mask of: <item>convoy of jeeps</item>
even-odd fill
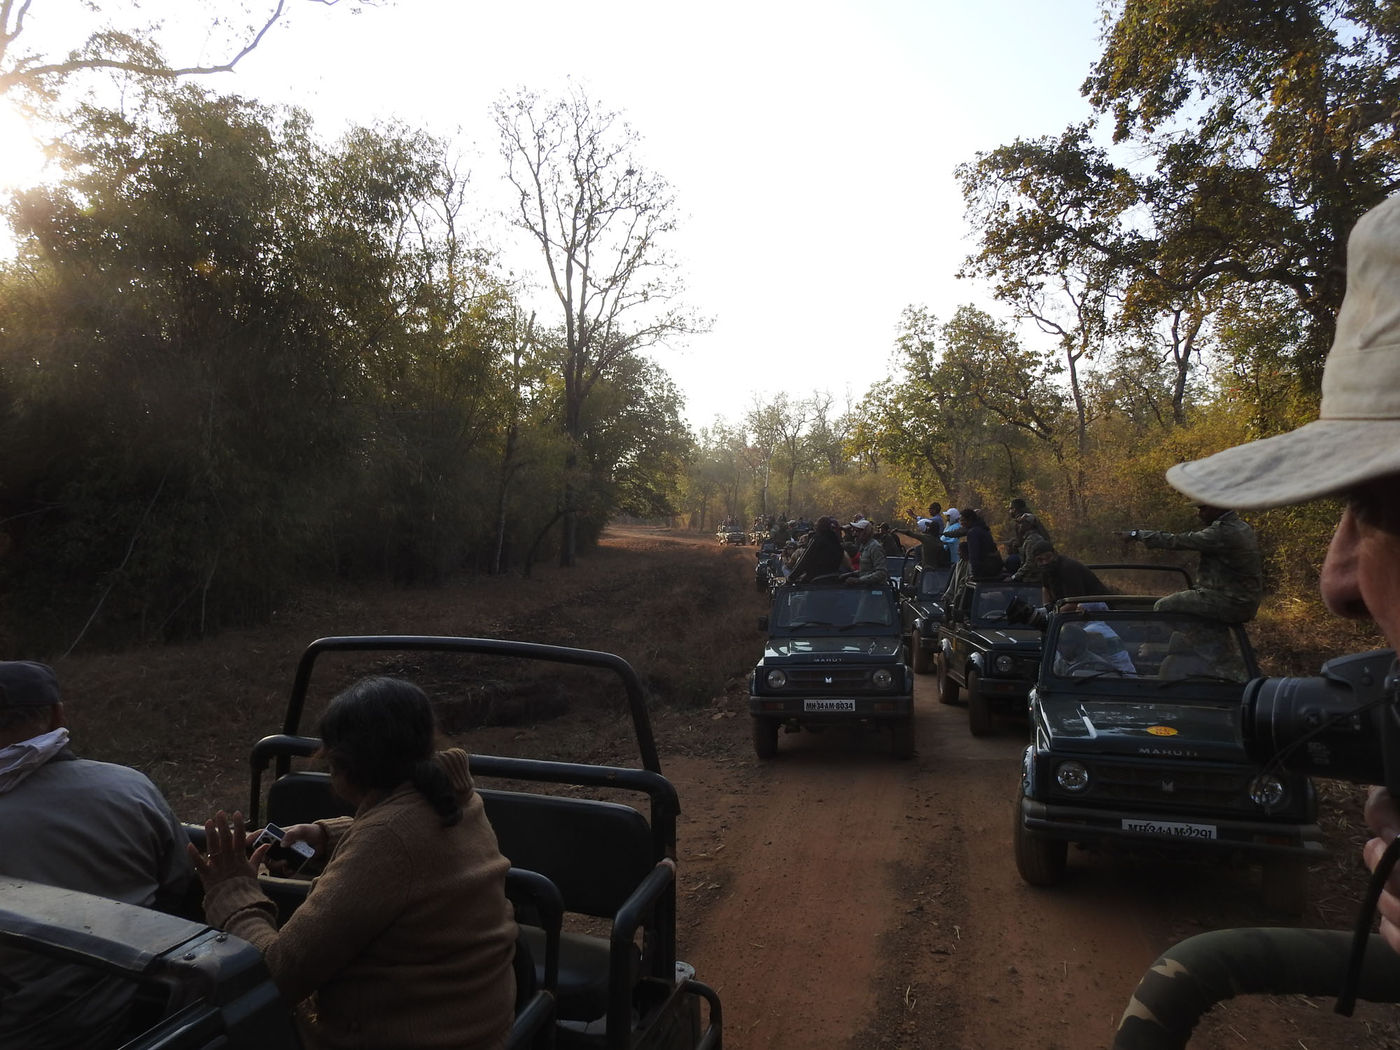
[[[965,703],[972,736],[1024,727],[1030,736],[1021,760],[1013,830],[1015,866],[1026,884],[1051,888],[1066,878],[1069,848],[1202,854],[1259,864],[1267,906],[1295,915],[1305,905],[1307,863],[1323,854],[1314,787],[1306,776],[1255,762],[1245,751],[1242,698],[1259,671],[1244,627],[1154,609],[1154,596],[1117,593],[1069,598],[1040,609],[1040,587],[1004,579],[983,581],[897,557],[889,581],[855,583],[847,573],[797,583],[788,579],[772,543],[759,550],[755,579],[770,607],[758,622],[766,640],[749,677],[749,711],[757,759],[776,759],[781,735],[836,729],[886,733],[895,758],[915,755],[915,676],[933,672],[941,704]],[[471,765],[503,852],[513,863],[507,887],[520,919],[517,1020],[509,1047],[711,1050],[723,1042],[719,997],[676,957],[676,792],[661,772],[643,685],[626,662],[609,654],[502,640],[391,636],[320,639],[301,658],[282,731],[257,743],[251,758],[250,819],[287,825],[341,812],[324,774],[305,766],[320,742],[299,732],[317,660],[339,653],[479,654],[583,665],[617,677],[635,728],[639,762],[629,768],[474,755]],[[296,1047],[298,1037],[255,949],[200,922],[9,879],[0,902],[0,946],[127,976],[138,990],[130,1047]],[[305,894],[307,883],[267,877],[267,890],[287,915]],[[636,794],[634,806],[603,800],[602,790]],[[589,934],[564,929],[570,914],[594,924]],[[740,541],[721,529],[720,543]]]

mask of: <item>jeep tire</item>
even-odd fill
[[[994,730],[993,720],[987,698],[980,688],[980,680],[976,671],[968,670],[966,680],[966,700],[968,711],[970,733],[975,737],[991,736]]]
[[[760,759],[770,759],[776,756],[779,727],[779,721],[775,718],[755,716],[752,720],[753,743],[756,756]]]
[[[924,637],[918,628],[913,628],[910,637],[910,665],[915,674],[927,674],[930,669],[930,659],[929,654],[924,645]]]
[[[1039,835],[1025,828],[1022,818],[1022,800],[1025,794],[1018,792],[1015,810],[1014,852],[1018,873],[1027,884],[1039,887],[1054,887],[1063,880],[1067,865],[1068,844],[1065,840],[1055,839]]]
[[[940,703],[947,705],[952,705],[957,703],[959,695],[959,686],[951,677],[948,667],[948,657],[946,653],[941,652],[935,657],[937,668],[937,683]]]

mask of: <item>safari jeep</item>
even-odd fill
[[[355,636],[317,639],[301,656],[281,733],[259,741],[252,750],[251,821],[290,825],[345,811],[330,791],[328,773],[304,765],[319,749],[320,740],[299,734],[311,699],[325,700],[348,679],[367,673],[393,673],[407,663],[447,682],[430,690],[439,704],[465,694],[502,661],[530,660],[570,666],[623,692],[633,723],[641,766],[610,766],[472,753],[470,770],[503,853],[511,862],[513,880],[507,882],[535,983],[553,998],[551,1045],[596,1050],[715,1050],[722,1045],[720,1000],[714,991],[694,978],[693,969],[676,957],[676,833],[679,802],[674,787],[661,773],[643,686],[632,666],[613,654],[508,640],[421,636]],[[299,887],[284,879],[264,879],[264,886],[284,912],[296,906]],[[573,682],[562,670],[558,682]]]
[[[1259,673],[1244,628],[1184,614],[1153,611],[1153,597],[1100,597],[1090,612],[1068,602],[1050,614],[1037,682],[1030,698],[1033,740],[1024,753],[1015,824],[1015,858],[1021,878],[1034,886],[1054,886],[1065,876],[1069,844],[1103,849],[1186,851],[1261,864],[1266,906],[1295,914],[1305,903],[1307,861],[1323,853],[1313,786],[1306,776],[1250,762],[1242,745],[1242,699],[1247,682]]]
[[[913,678],[903,656],[903,641],[895,585],[849,585],[839,578],[788,584],[776,589],[769,614],[759,624],[767,633],[764,653],[751,673],[749,702],[755,752],[763,760],[776,755],[779,732],[820,731],[837,725],[889,728],[893,755],[906,759],[914,755]]]
[[[1009,719],[1020,730],[1025,724],[1028,696],[1040,659],[1042,632],[1028,624],[1011,622],[1007,615],[1013,601],[1031,607],[1041,602],[1041,585],[966,578],[956,582],[944,608],[944,620],[937,625],[937,650],[935,661],[940,703],[953,704],[965,696],[970,731],[975,737],[993,733],[996,718]]]

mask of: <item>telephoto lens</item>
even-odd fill
[[[1242,730],[1246,749],[1252,760],[1298,772],[1364,784],[1384,784],[1396,793],[1400,784],[1400,748],[1400,711],[1397,707],[1396,651],[1381,649],[1337,658],[1324,664],[1319,677],[1284,677],[1256,678],[1247,684],[1243,698]]]

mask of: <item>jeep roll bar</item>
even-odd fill
[[[624,659],[610,653],[537,643],[483,638],[401,635],[325,637],[312,642],[303,653],[298,663],[282,731],[284,736],[297,736],[313,666],[320,655],[330,652],[371,651],[428,651],[472,653],[567,663],[612,671],[620,677],[626,692],[643,768],[659,774],[661,769],[647,707],[645,690],[637,673]],[[279,773],[287,772],[279,764]]]

